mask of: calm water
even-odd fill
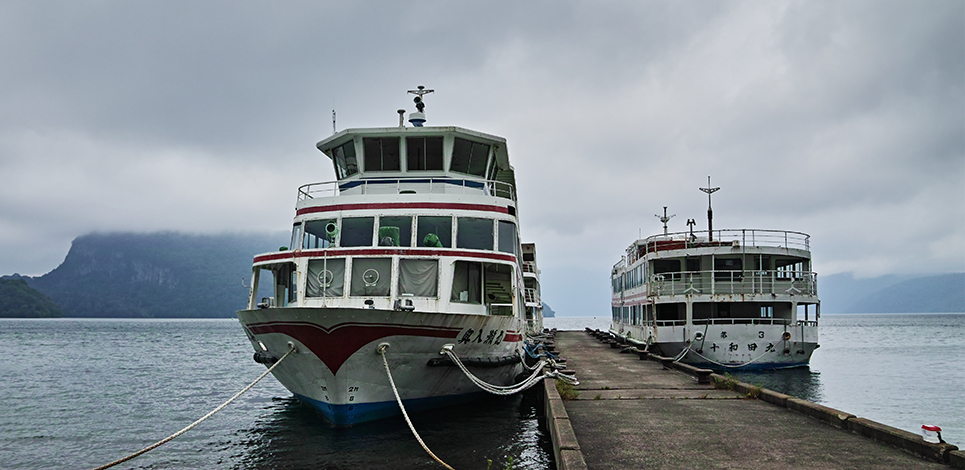
[[[0,341],[7,353],[0,365],[0,396],[5,397],[0,412],[0,469],[90,468],[111,462],[170,435],[218,406],[264,371],[264,367],[252,361],[250,345],[236,320],[0,320]],[[421,449],[401,417],[346,429],[332,428],[269,376],[224,410],[177,439],[115,468],[160,468],[347,469],[368,468],[425,469],[441,468]],[[512,459],[517,469],[552,469],[548,438],[538,427],[537,407],[531,397],[517,396],[506,398],[497,397],[474,404],[412,415],[413,422],[426,444],[447,463],[461,469],[486,469],[488,459],[500,470]]]
[[[904,314],[860,315],[822,315],[819,332],[819,349],[814,353],[809,367],[777,371],[733,374],[742,381],[792,395],[918,434],[922,424],[940,425],[945,441],[965,448],[965,314]],[[586,327],[605,330],[609,327],[609,317],[563,317],[546,320],[546,326],[562,329],[582,329]]]

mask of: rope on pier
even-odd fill
[[[269,368],[262,374],[252,382],[225,402],[207,414],[179,431],[139,451],[105,465],[96,468],[93,470],[101,470],[109,468],[137,457],[162,445],[172,440],[188,431],[224,408],[236,399],[249,390],[272,371],[280,363],[296,350],[294,344],[289,343],[290,349]]]
[[[580,384],[576,379],[563,374],[559,374],[555,369],[558,367],[553,359],[545,357],[541,358],[540,362],[530,369],[534,371],[530,376],[518,384],[507,386],[499,386],[490,384],[483,381],[470,372],[453,351],[453,345],[447,344],[441,349],[440,353],[448,356],[463,372],[473,383],[483,390],[496,395],[511,395],[526,390],[530,388],[544,378],[558,378],[574,385]],[[552,367],[554,370],[544,372],[543,369],[548,366]]]
[[[747,362],[739,364],[727,364],[718,362],[711,359],[695,351],[691,350],[690,351],[701,358],[721,367],[732,368],[738,368],[746,366],[751,364],[755,362],[766,355],[767,351]],[[683,351],[688,351],[689,347]]]
[[[443,461],[432,452],[423,441],[414,427],[404,407],[387,362],[385,351],[390,345],[387,343],[380,343],[377,351],[382,357],[386,373],[398,404],[405,420],[414,436],[425,451],[436,461],[449,470],[455,470]]]

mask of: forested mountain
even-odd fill
[[[76,238],[63,263],[48,274],[35,278],[26,278],[31,287],[47,295],[62,307],[64,316],[73,317],[193,318],[208,317],[232,317],[235,311],[246,306],[248,291],[244,284],[250,282],[252,258],[256,254],[273,251],[286,244],[288,235],[283,233],[267,234],[194,235],[165,232],[146,234],[125,233],[91,234]]]
[[[845,313],[932,313],[965,312],[965,273],[953,273],[920,277],[890,275],[865,279],[855,279],[850,272],[819,278],[818,291],[822,304],[822,314]]]
[[[61,307],[41,292],[31,288],[23,278],[17,276],[0,278],[0,318],[48,318],[61,316]]]

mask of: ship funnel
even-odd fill
[[[408,93],[415,94],[416,96],[413,100],[417,108],[417,112],[411,113],[409,116],[409,122],[415,127],[422,127],[426,120],[424,112],[425,104],[423,99],[423,95],[435,92],[431,89],[427,90],[424,86],[419,85],[416,90],[408,90]]]

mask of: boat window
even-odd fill
[[[452,289],[450,300],[452,302],[476,304],[481,304],[481,263],[477,262],[461,261],[455,261],[454,266]]]
[[[498,223],[499,230],[498,235],[498,251],[510,253],[515,253],[515,248],[517,243],[516,238],[516,225],[512,222],[499,220]]]
[[[384,217],[379,218],[379,225],[378,242],[379,246],[402,246],[406,247],[411,246],[412,216],[402,216]]]
[[[339,179],[341,179],[358,173],[358,167],[355,149],[354,141],[349,142],[333,149],[333,161],[335,162],[336,170]]]
[[[674,259],[669,260],[654,260],[653,267],[654,274],[666,273],[673,272],[680,272],[680,260]]]
[[[340,242],[340,246],[345,247],[373,246],[374,217],[348,217],[342,219],[342,230]]]
[[[342,297],[344,292],[345,260],[341,258],[333,259],[313,259],[309,261],[308,268],[308,275],[306,289],[306,297]]]
[[[418,297],[437,297],[438,273],[438,261],[434,260],[414,259],[399,259],[399,274],[398,287],[400,296],[407,294]]]
[[[400,171],[399,137],[382,137],[380,138],[363,138],[365,172],[380,171]]]
[[[448,216],[418,216],[417,242],[419,246],[429,247],[452,248],[452,217]]]
[[[351,296],[379,296],[384,297],[390,295],[391,279],[391,258],[353,258],[352,263],[351,285],[350,292]]]
[[[301,223],[297,223],[293,225],[292,235],[289,246],[290,249],[294,250],[300,247],[302,238],[302,232],[301,234],[302,225]]]
[[[450,167],[451,171],[469,174],[483,177],[485,174],[489,154],[490,146],[488,145],[459,138],[455,138],[454,141],[452,160]]]
[[[456,247],[461,248],[487,250],[493,250],[493,220],[482,218],[459,217],[457,227],[457,238]]]
[[[443,138],[439,136],[437,137],[406,137],[407,157],[407,171],[443,171]]]
[[[336,245],[337,238],[339,230],[336,219],[323,219],[319,220],[313,220],[305,222],[304,227],[304,235],[301,247],[305,249],[327,248]],[[297,247],[297,241],[292,245]]]

